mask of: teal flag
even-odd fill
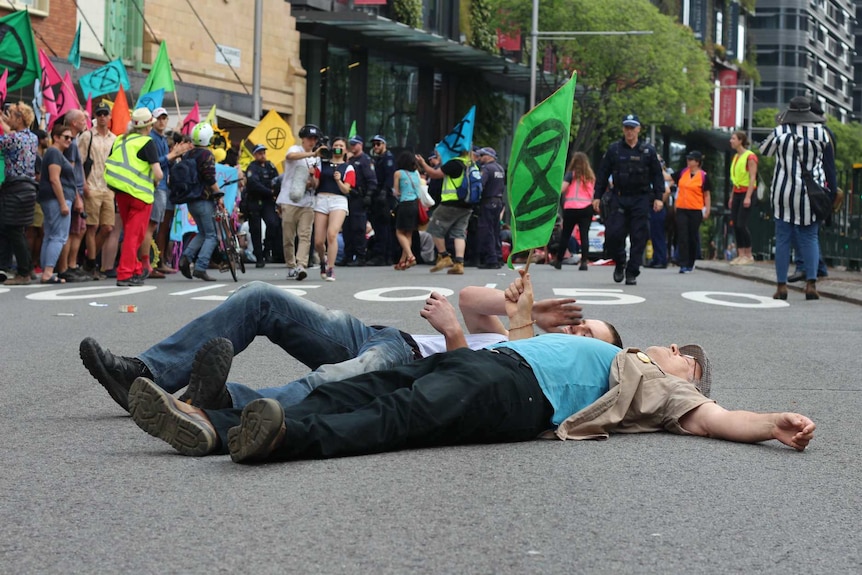
[[[41,77],[41,67],[29,16],[26,11],[22,10],[11,13],[0,20],[0,68],[8,69],[7,88],[10,92],[23,87],[31,85]]]
[[[157,108],[162,107],[165,92],[164,88],[160,88],[160,89],[141,95],[135,105],[135,109],[143,107],[147,108],[152,112]]]
[[[475,106],[472,106],[466,115],[455,126],[450,133],[445,136],[441,142],[437,144],[436,149],[441,159],[443,165],[452,159],[459,156],[465,151],[471,150],[472,146],[475,121]]]
[[[570,134],[576,79],[575,73],[571,79],[553,94],[522,117],[516,129],[507,172],[508,201],[511,214],[512,248],[508,263],[511,268],[512,254],[547,245],[554,227],[559,204]]]
[[[88,96],[96,97],[101,95],[118,91],[121,85],[125,91],[130,90],[130,82],[125,67],[120,59],[116,59],[84,76],[79,79],[79,84],[85,97]]]
[[[80,54],[80,44],[81,24],[79,21],[77,28],[76,34],[73,40],[68,57],[68,61],[76,70],[80,68],[81,59]]]

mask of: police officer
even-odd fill
[[[378,186],[373,195],[369,216],[375,235],[372,244],[369,248],[370,256],[366,264],[381,266],[394,264],[394,255],[398,244],[395,235],[395,221],[392,213],[397,203],[392,192],[393,184],[393,177],[396,170],[395,159],[392,152],[388,150],[385,138],[378,133],[371,140],[374,159],[374,166]]]
[[[483,269],[499,269],[502,265],[500,230],[500,218],[503,207],[503,194],[505,183],[505,172],[497,161],[497,153],[493,148],[487,147],[479,150],[479,160],[481,164],[481,172],[483,189],[479,208],[478,223],[478,255],[479,259],[478,268]]]
[[[281,244],[278,234],[280,220],[276,210],[276,204],[272,186],[273,180],[278,174],[276,167],[266,156],[267,148],[259,143],[254,149],[252,153],[254,160],[248,167],[246,171],[247,184],[245,190],[246,194],[245,203],[256,263],[256,267],[261,268],[265,266],[265,256],[270,253],[275,254],[279,249]],[[261,221],[266,223],[266,239],[262,238],[262,230]]]
[[[378,188],[377,179],[373,164],[368,155],[364,153],[364,139],[360,136],[354,136],[348,142],[352,156],[349,161],[356,173],[356,182],[355,187],[351,189],[348,199],[349,214],[346,219],[343,230],[344,246],[344,255],[341,265],[352,266],[364,266],[366,262],[366,255],[367,241],[366,236],[367,210],[371,204],[372,195]]]
[[[593,209],[605,219],[606,254],[615,261],[614,281],[618,283],[626,279],[626,285],[636,285],[649,233],[650,208],[656,212],[663,208],[662,196],[665,190],[663,174],[655,147],[638,139],[641,123],[636,115],[630,114],[623,118],[623,138],[610,146],[603,158],[597,174],[593,203]],[[630,258],[626,265],[625,238],[630,235]],[[610,177],[614,180],[612,189],[608,189]]]

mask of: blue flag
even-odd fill
[[[68,57],[68,61],[76,70],[80,68],[81,59],[80,52],[80,44],[81,24],[79,21],[77,28],[76,34],[73,40]]]
[[[86,75],[79,78],[79,84],[85,97],[90,96],[94,98],[104,94],[118,92],[121,85],[125,91],[130,90],[130,82],[125,67],[120,59],[116,59]]]
[[[468,112],[460,122],[445,136],[441,142],[437,144],[436,149],[440,157],[443,164],[460,155],[465,151],[471,150],[472,146],[475,121],[475,106],[472,106]]]
[[[141,95],[135,105],[135,108],[147,107],[152,112],[157,108],[162,107],[165,92],[164,88],[160,88],[160,89]]]

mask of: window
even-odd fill
[[[780,16],[776,13],[774,14],[758,14],[754,17],[752,19],[751,27],[755,29],[780,29]]]
[[[5,0],[3,3],[4,7],[18,10],[27,9],[33,14],[40,16],[49,16],[49,0]]]

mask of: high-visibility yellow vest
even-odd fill
[[[133,133],[117,138],[110,155],[106,162],[105,175],[105,181],[109,187],[126,193],[147,204],[152,204],[154,200],[154,182],[151,165],[138,157],[138,153],[152,138],[141,134]]]
[[[460,177],[454,178],[447,176],[444,177],[441,196],[441,202],[459,201],[456,191],[460,185],[463,179],[467,174],[467,168],[469,160],[459,156],[460,157],[455,158],[465,165]]]
[[[733,185],[737,188],[744,188],[747,190],[750,183],[750,174],[747,165],[749,157],[754,153],[750,150],[745,150],[743,153],[735,155],[733,159],[730,174]]]

